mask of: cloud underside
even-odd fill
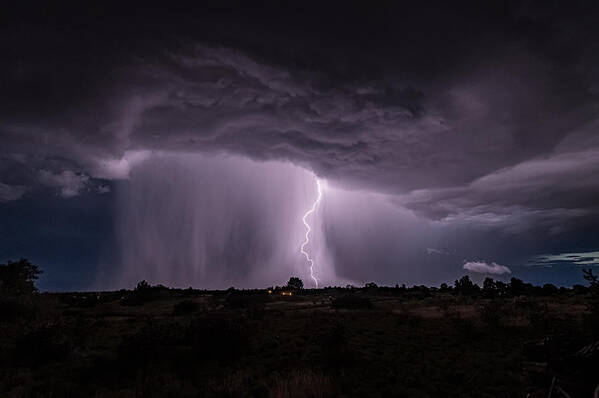
[[[6,202],[16,200],[22,198],[26,191],[26,187],[17,185],[11,185],[0,183],[0,202]]]
[[[581,56],[575,65],[557,65],[558,52],[524,40],[500,39],[481,58],[475,47],[447,61],[447,70],[415,72],[417,60],[405,56],[372,58],[386,67],[378,73],[356,72],[344,56],[337,62],[322,58],[323,65],[272,59],[249,49],[181,39],[177,48],[156,44],[151,56],[129,55],[97,72],[91,66],[81,72],[89,88],[83,89],[58,67],[47,71],[41,61],[31,66],[27,79],[10,68],[0,127],[0,201],[16,200],[40,187],[53,187],[62,197],[78,196],[98,180],[128,179],[131,168],[151,151],[221,153],[234,153],[258,160],[287,160],[347,187],[387,193],[395,197],[395,203],[437,223],[456,225],[476,225],[517,234],[535,227],[556,235],[598,215],[599,148],[597,106],[596,56]],[[53,76],[53,85],[30,85],[39,76]],[[106,193],[110,187],[97,183],[96,191]],[[584,49],[567,47],[584,55]],[[348,72],[336,73],[344,65]]]
[[[596,214],[598,209],[596,200],[599,190],[596,177],[599,170],[599,151],[595,149],[582,149],[568,152],[556,152],[544,157],[526,161],[510,167],[502,169],[479,178],[470,183],[454,187],[416,190],[398,198],[399,203],[430,219],[435,220],[443,224],[471,224],[487,227],[500,227],[509,232],[519,233],[534,227],[542,227],[551,233],[558,233],[571,226],[567,223],[587,219]]]

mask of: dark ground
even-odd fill
[[[590,397],[599,380],[598,351],[578,352],[599,339],[589,319],[589,292],[565,289],[522,296],[490,297],[482,292],[465,296],[450,290],[415,288],[328,289],[295,291],[292,296],[282,296],[279,290],[229,291],[178,290],[145,286],[134,291],[93,293],[35,294],[17,299],[3,299],[0,308],[0,397],[238,397],[324,397],[328,396],[501,397],[546,397],[555,376],[554,396],[560,396],[557,386],[572,396]]]

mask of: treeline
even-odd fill
[[[229,294],[233,293],[254,294],[262,294],[267,293],[277,295],[288,292],[306,295],[335,291],[354,292],[364,291],[380,294],[400,294],[405,293],[425,295],[436,293],[446,293],[467,296],[501,297],[514,296],[549,296],[557,294],[568,294],[583,295],[591,293],[597,284],[597,278],[592,269],[583,269],[583,278],[589,282],[589,286],[576,284],[571,287],[558,287],[552,284],[536,285],[531,284],[514,277],[508,282],[487,277],[480,286],[472,281],[468,275],[456,280],[452,286],[444,282],[438,287],[431,287],[424,285],[416,285],[408,287],[404,284],[392,286],[379,286],[373,282],[366,283],[363,287],[348,285],[344,287],[334,286],[329,286],[317,289],[306,289],[302,280],[298,277],[292,276],[286,285],[270,287],[263,289],[237,289],[233,287],[223,290],[196,289],[191,287],[185,289],[168,287],[160,284],[152,285],[143,279],[132,290],[126,289],[108,292],[62,293],[57,294],[75,297],[86,297],[89,301],[102,300],[102,297],[113,299],[118,296],[125,305],[134,305],[167,297],[175,294],[183,296],[194,296],[202,294]],[[17,261],[9,261],[4,264],[0,264],[0,297],[13,297],[25,296],[38,293],[35,283],[42,271],[26,259],[21,259]]]

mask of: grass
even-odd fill
[[[476,397],[546,396],[552,377],[556,374],[571,395],[578,396],[592,390],[597,371],[593,367],[579,373],[572,353],[597,338],[586,325],[585,298],[562,292],[550,297],[502,298],[464,297],[436,292],[423,295],[396,293],[391,289],[372,289],[349,293],[343,289],[308,291],[288,297],[257,291],[212,292],[167,290],[147,301],[123,298],[132,292],[110,292],[83,299],[77,294],[43,294],[28,299],[26,305],[37,309],[20,318],[9,306],[6,310],[7,319],[0,324],[0,395],[10,397],[223,397],[300,397],[355,396]],[[26,307],[11,302],[17,309]]]

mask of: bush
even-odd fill
[[[594,332],[599,332],[599,284],[598,277],[594,275],[592,269],[583,269],[583,275],[584,279],[589,282],[589,290],[590,296],[587,303],[587,310],[589,314],[587,318],[587,321]]]
[[[100,294],[95,293],[90,293],[86,294],[64,294],[59,296],[61,301],[66,304],[73,307],[84,308],[91,308],[97,305],[102,302]]]
[[[38,313],[38,307],[30,300],[13,298],[11,299],[0,299],[0,322],[8,322],[20,319],[31,319]]]
[[[482,305],[479,309],[481,320],[488,326],[492,327],[496,327],[500,324],[502,320],[508,317],[508,313],[502,302],[498,300],[492,300]]]
[[[249,350],[250,335],[248,325],[245,320],[240,318],[228,319],[214,319],[202,317],[194,319],[186,330],[185,339],[188,344],[190,344],[198,357],[207,358],[218,359],[224,362],[237,358]]]
[[[261,294],[251,294],[235,293],[231,293],[226,299],[226,303],[229,308],[234,309],[243,309],[257,307],[255,306],[262,307],[271,299],[268,295],[260,293]]]
[[[32,264],[26,259],[21,258],[18,262],[9,261],[5,264],[0,264],[0,296],[9,297],[32,294],[38,291],[34,284],[35,281],[42,272],[36,265]]]
[[[121,300],[121,305],[132,306],[141,305],[151,301],[155,301],[168,295],[168,290],[165,286],[159,285],[153,286],[144,280],[140,281],[132,292]]]
[[[369,309],[373,307],[373,305],[369,298],[356,295],[352,294],[347,294],[333,299],[332,303],[332,307],[338,309]]]
[[[526,317],[529,323],[533,330],[538,331],[543,331],[547,332],[550,328],[552,323],[552,319],[546,301],[540,304],[532,300],[529,305],[528,311]]]
[[[31,366],[41,366],[49,363],[62,361],[68,358],[73,351],[74,347],[72,339],[57,326],[45,326],[31,331],[21,336],[16,340],[15,355],[16,362]]]
[[[119,347],[119,351],[122,358],[137,364],[145,366],[150,365],[157,360],[164,360],[170,355],[174,355],[172,347],[182,344],[184,341],[184,331],[176,323],[161,323],[148,320],[145,325],[132,335],[124,336]]]
[[[351,366],[354,358],[352,353],[349,348],[349,335],[347,327],[342,323],[336,320],[324,333],[320,335],[320,345],[322,353],[322,360],[324,364],[338,370],[341,365],[346,366]]]
[[[332,396],[332,384],[329,378],[319,373],[309,370],[296,370],[287,375],[278,377],[275,381],[275,385],[270,390],[268,396],[276,398],[307,397],[315,397],[313,398]]]
[[[177,316],[180,315],[184,315],[192,313],[198,310],[199,306],[199,304],[191,300],[184,300],[174,305],[173,310],[173,315]]]

